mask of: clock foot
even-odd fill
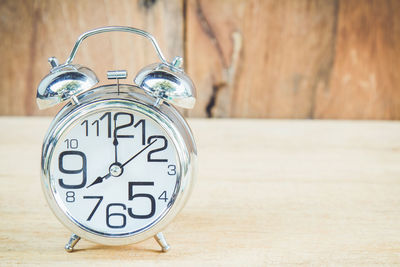
[[[71,252],[72,252],[75,246],[78,242],[80,239],[80,237],[75,234],[72,234],[68,242],[65,246],[65,250],[70,253]]]
[[[167,242],[162,232],[158,232],[160,233],[157,233],[154,237],[157,242],[161,247],[162,248],[162,252],[167,252],[170,248],[170,247]]]

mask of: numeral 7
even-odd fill
[[[83,196],[84,199],[98,199],[98,201],[95,206],[94,208],[87,219],[87,221],[90,221],[94,214],[98,208],[103,199],[103,196]]]

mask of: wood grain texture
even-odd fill
[[[337,5],[337,1],[236,1],[234,5],[231,1],[189,1],[187,30],[188,72],[192,74],[195,82],[200,89],[198,105],[192,114],[196,116],[229,117],[242,117],[305,118],[310,117],[313,111],[313,101],[316,88],[321,82],[327,84],[329,80],[329,72],[333,59]],[[196,64],[201,59],[204,64]]]
[[[396,0],[301,0],[297,1],[283,0],[223,0],[219,1],[197,0],[135,0],[76,1],[46,0],[2,0],[0,4],[0,100],[0,115],[33,115],[54,114],[60,107],[42,112],[37,111],[35,100],[36,87],[50,68],[46,60],[49,56],[58,56],[62,62],[67,57],[77,37],[83,32],[96,27],[107,25],[126,25],[141,28],[154,34],[169,60],[176,55],[184,55],[187,73],[194,79],[198,92],[198,103],[194,110],[185,112],[187,116],[198,117],[304,118],[377,119],[400,119],[400,9],[400,3]],[[78,53],[76,62],[92,67],[104,84],[106,71],[110,69],[128,69],[130,83],[139,68],[158,60],[151,46],[143,39],[124,34],[113,33],[106,36],[98,36],[88,39]]]
[[[11,115],[54,114],[60,106],[44,111],[39,111],[36,106],[36,88],[42,78],[49,72],[50,66],[47,62],[48,56],[56,56],[62,63],[66,60],[76,40],[81,33],[93,28],[110,25],[123,25],[137,27],[150,32],[155,35],[166,56],[171,57],[183,54],[183,6],[182,1],[150,1],[142,0],[138,1],[122,0],[113,1],[109,0],[103,1],[90,0],[76,1],[40,1],[6,0],[0,2],[0,33],[2,37],[0,43],[0,54],[2,61],[0,68],[0,114]],[[151,63],[158,61],[155,51],[149,42],[145,38],[124,33],[111,33],[107,35],[91,37],[84,41],[74,61],[93,69],[103,83],[107,83],[106,74],[107,70],[118,69],[128,69],[128,78],[127,82],[132,83],[134,76],[139,69]]]
[[[187,6],[187,47],[188,69],[199,89],[199,103],[190,114],[194,116],[223,117],[306,118],[400,119],[400,97],[400,15],[400,6],[398,1],[325,1],[313,0],[291,1],[212,1],[190,0]]]
[[[47,206],[41,189],[39,174],[41,141],[50,122],[50,118],[9,118],[1,117],[0,124],[8,130],[0,133],[0,265],[7,266],[17,264],[48,266],[69,266],[73,265],[90,266],[253,266],[288,265],[323,266],[391,266],[400,264],[400,152],[400,122],[293,121],[265,120],[211,120],[193,119],[189,121],[198,142],[199,158],[199,169],[197,183],[188,204],[164,232],[172,247],[170,252],[162,254],[154,240],[150,239],[142,243],[119,247],[106,247],[83,240],[78,243],[76,252],[70,254],[64,253],[63,246],[70,234],[56,219]]]
[[[315,102],[315,117],[320,118],[373,119],[400,119],[400,6],[400,1],[365,1],[363,5],[359,5],[359,1],[340,1],[334,62],[328,87],[318,87]]]

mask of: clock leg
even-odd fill
[[[72,252],[75,246],[78,242],[80,239],[80,237],[75,234],[72,234],[68,242],[65,246],[65,250],[70,253],[71,252]]]
[[[160,233],[157,233],[154,237],[157,242],[161,247],[162,248],[162,252],[167,252],[170,248],[170,247],[167,242],[162,232],[158,232]]]

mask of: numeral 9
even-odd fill
[[[64,179],[60,179],[58,180],[61,187],[65,188],[66,189],[78,189],[83,187],[86,185],[87,177],[87,162],[86,157],[84,153],[80,151],[64,151],[60,153],[58,162],[59,164],[59,168],[60,172],[67,174],[77,174],[82,173],[82,182],[79,184],[68,184],[64,183]],[[78,169],[65,169],[64,166],[64,157],[70,155],[77,156],[81,159],[82,163],[82,167]]]

